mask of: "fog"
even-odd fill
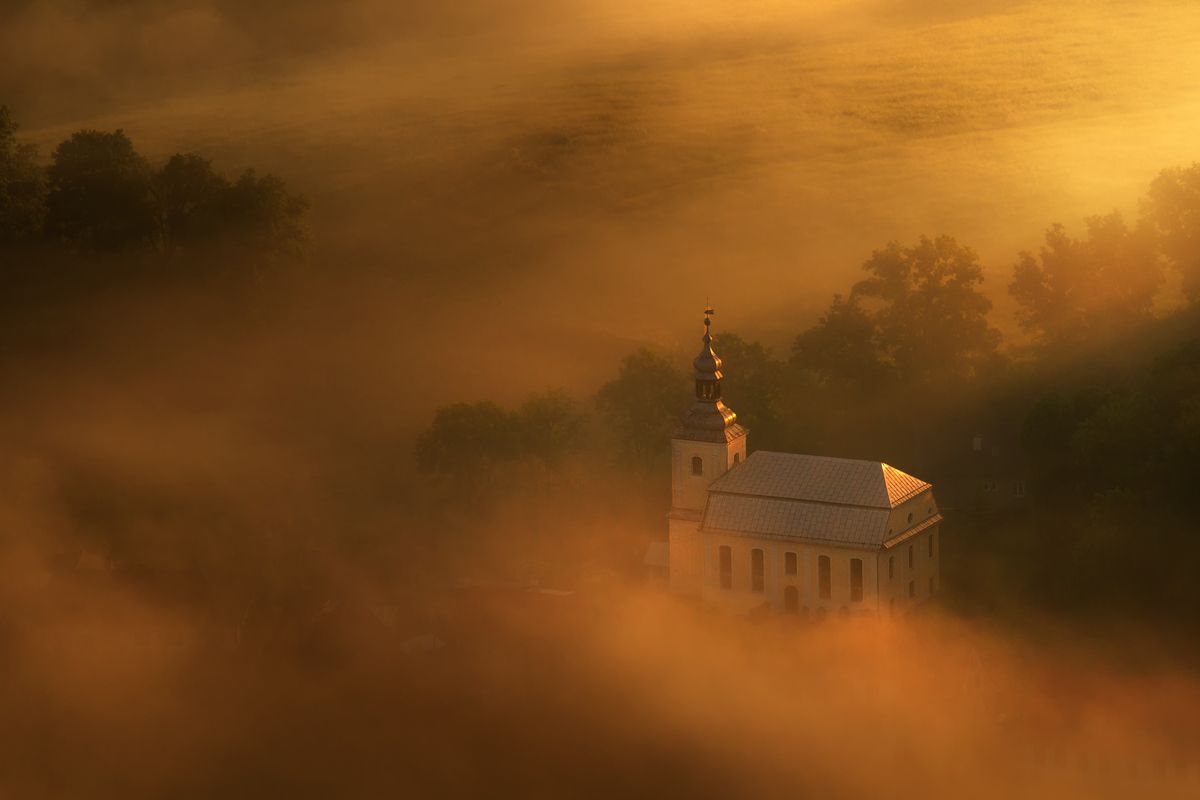
[[[1036,249],[1047,226],[1119,208],[1129,216],[1158,170],[1197,159],[1200,8],[1184,3],[865,0],[712,2],[594,0],[432,3],[196,0],[19,0],[0,7],[0,95],[44,160],[78,128],[124,129],[150,160],[196,150],[229,175],[250,167],[278,174],[312,201],[308,262],[261,280],[114,285],[21,302],[0,341],[0,670],[4,675],[0,794],[22,797],[500,795],[557,797],[602,794],[1053,797],[1193,796],[1199,780],[1195,644],[1144,619],[1072,625],[996,582],[996,618],[936,606],[902,621],[800,625],[776,618],[731,619],[667,596],[637,574],[646,542],[663,536],[664,483],[586,453],[555,470],[516,472],[483,499],[417,473],[412,441],[444,403],[487,399],[511,408],[533,393],[563,387],[586,404],[632,349],[646,345],[687,366],[706,300],[716,305],[718,325],[785,351],[886,242],[948,232],[980,252],[995,326],[1022,345],[1006,289],[1018,251]]]
[[[1033,247],[1052,221],[1078,228],[1083,216],[1117,207],[1129,212],[1157,169],[1189,161],[1199,119],[1188,33],[1198,22],[1186,4],[1073,4],[852,2],[723,4],[481,3],[441,13],[396,3],[242,4],[197,1],[174,4],[47,2],[21,4],[7,12],[2,47],[9,61],[0,88],[45,154],[68,132],[84,125],[127,129],[146,154],[199,150],[230,171],[251,165],[281,173],[314,200],[315,261],[383,307],[356,316],[377,318],[382,339],[399,339],[399,308],[412,315],[411,292],[426,291],[416,326],[458,343],[484,314],[505,313],[506,339],[537,365],[562,369],[572,382],[599,377],[544,344],[546,339],[617,355],[634,342],[675,342],[707,295],[720,305],[724,326],[782,342],[857,277],[859,263],[884,242],[946,231],[982,254],[1002,329],[1012,328],[1003,287],[1018,250]],[[468,388],[475,395],[496,376],[487,373]],[[380,290],[371,280],[397,281]]]

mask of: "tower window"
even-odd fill
[[[753,549],[751,552],[751,584],[753,592],[760,593],[764,592],[764,552],[760,549]]]
[[[855,558],[850,560],[850,596],[852,602],[861,602],[863,598],[863,560]]]
[[[827,600],[831,598],[831,575],[830,560],[828,556],[820,556],[818,560],[818,570],[819,598]]]
[[[785,575],[793,575],[793,576],[797,574],[797,554],[794,552],[787,552],[785,555]]]
[[[739,464],[741,459],[740,453],[735,453],[733,456],[733,465],[735,466]]]
[[[703,459],[699,456],[693,456],[691,459],[691,471],[692,475],[697,476],[703,475]]]
[[[728,590],[732,588],[732,565],[731,548],[728,546],[721,546],[718,548],[719,566],[719,576],[721,589]]]

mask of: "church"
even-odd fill
[[[747,455],[748,431],[722,399],[722,362],[712,347],[711,308],[705,309],[703,347],[694,361],[695,399],[671,440],[672,506],[669,514],[668,561],[670,589],[734,611],[747,612],[766,607],[785,613],[823,618],[831,614],[897,616],[932,596],[939,588],[939,513],[931,484],[881,462],[762,451]]]

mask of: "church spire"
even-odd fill
[[[736,414],[723,403],[721,389],[723,378],[722,361],[713,348],[714,338],[711,331],[713,309],[707,303],[704,312],[704,333],[700,352],[693,361],[695,388],[695,401],[684,418],[683,425],[684,432],[725,435],[736,427]]]
[[[723,363],[712,347],[713,337],[711,333],[711,318],[715,313],[710,305],[706,304],[704,315],[704,332],[701,351],[693,361],[695,376],[695,390],[697,400],[708,402],[721,400],[720,388],[723,375],[721,371]]]

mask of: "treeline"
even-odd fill
[[[40,164],[36,148],[17,139],[18,127],[8,108],[0,105],[0,250],[31,259],[138,261],[142,259],[202,263],[213,269],[248,263],[258,266],[303,258],[305,247],[307,202],[273,175],[260,175],[250,168],[232,180],[216,171],[210,161],[195,153],[177,154],[156,165],[140,154],[124,131],[79,130],[56,147],[47,166]]]
[[[1012,430],[1004,446],[1022,451],[1014,468],[1029,486],[1030,510],[1022,517],[959,516],[960,584],[971,583],[985,569],[1020,601],[1049,609],[1186,618],[1200,611],[1200,588],[1190,568],[1200,556],[1191,506],[1200,461],[1200,165],[1163,171],[1152,183],[1133,224],[1116,212],[1086,220],[1083,238],[1073,238],[1062,225],[1049,226],[1040,250],[1017,255],[1008,287],[1030,344],[1007,346],[992,323],[978,255],[951,237],[921,238],[910,246],[890,242],[864,262],[864,278],[836,297],[815,324],[797,334],[786,354],[718,330],[716,349],[726,363],[725,399],[751,431],[751,447],[885,459],[947,485],[956,479],[974,430]],[[519,464],[565,465],[572,461],[643,474],[648,492],[665,492],[669,436],[690,399],[689,353],[661,354],[642,349],[624,358],[611,378],[587,401],[554,394],[556,414],[550,430],[570,430],[572,435],[534,435],[541,422],[527,411],[508,412],[488,402],[440,408],[418,445],[419,467],[485,499],[490,492],[509,492],[525,479]],[[1165,313],[1155,308],[1172,275],[1183,291],[1176,306]]]

